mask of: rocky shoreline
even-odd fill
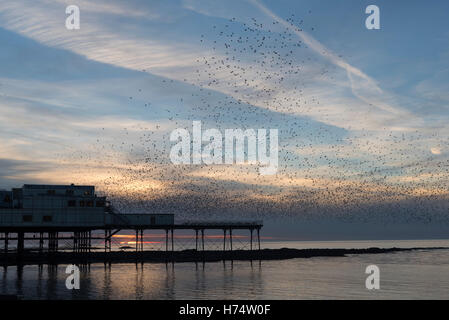
[[[152,263],[171,262],[206,262],[250,260],[279,260],[299,258],[324,257],[342,257],[352,254],[374,254],[391,253],[404,251],[449,249],[444,247],[434,247],[430,248],[378,248],[356,249],[293,249],[285,248],[279,249],[245,250],[223,251],[198,251],[194,250],[174,251],[154,251],[132,252],[127,251],[111,252],[97,252],[79,253],[67,252],[47,253],[25,252],[21,255],[15,253],[11,253],[0,255],[0,264],[5,266],[20,265],[59,264],[79,264],[102,263],[139,263],[148,262]]]

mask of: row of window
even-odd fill
[[[47,190],[47,194],[50,195],[56,195],[56,190]],[[66,190],[66,195],[74,195],[74,190]],[[92,195],[92,192],[90,191],[84,191],[84,193],[83,194],[87,196],[88,195]]]
[[[33,215],[24,215],[22,216],[23,222],[32,222],[33,218]],[[43,216],[42,219],[43,222],[52,222],[52,216]]]
[[[94,203],[96,207],[103,207],[105,206],[105,202],[103,201],[98,201],[94,202],[93,200],[87,200],[89,201],[80,200],[78,204],[79,207],[94,207]],[[77,207],[77,201],[75,200],[69,200],[67,203],[68,207]]]

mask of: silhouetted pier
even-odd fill
[[[192,230],[195,236],[195,250],[200,251],[205,251],[205,235],[207,230],[222,230],[223,234],[223,251],[226,251],[226,241],[229,240],[229,250],[233,251],[233,230],[248,230],[250,238],[250,250],[260,249],[260,231],[263,226],[263,221],[233,222],[197,222],[187,222],[179,224],[155,225],[127,225],[123,224],[109,225],[102,227],[72,227],[68,226],[60,227],[46,227],[42,226],[28,227],[0,227],[1,236],[0,241],[3,241],[3,252],[9,252],[9,245],[10,241],[17,241],[16,252],[21,254],[26,250],[24,242],[35,242],[34,251],[43,252],[58,252],[60,241],[73,241],[72,252],[91,252],[92,246],[92,240],[100,240],[104,242],[104,252],[110,252],[112,248],[112,237],[122,231],[131,231],[135,233],[135,252],[143,251],[144,247],[144,234],[146,230],[161,230],[165,231],[165,251],[174,251],[175,230]],[[93,236],[93,232],[100,232],[105,236]]]
[[[233,251],[233,230],[248,230],[250,234],[250,250],[254,250],[254,233],[256,233],[257,247],[260,251],[260,231],[263,226],[262,221],[195,221],[175,223],[174,214],[142,213],[129,213],[125,214],[118,212],[104,196],[97,196],[94,186],[62,185],[32,185],[26,184],[21,188],[14,188],[9,191],[0,189],[0,241],[3,241],[3,259],[11,251],[19,255],[26,254],[55,253],[61,250],[60,241],[72,241],[71,245],[68,249],[75,253],[90,253],[93,249],[92,240],[103,240],[105,253],[112,251],[112,240],[114,236],[123,231],[135,233],[135,252],[144,252],[144,233],[148,230],[165,230],[165,252],[174,251],[174,234],[176,230],[192,230],[195,234],[195,251],[205,251],[205,234],[207,230],[223,230],[223,251],[226,251],[226,240],[229,239],[229,251]],[[10,241],[16,242],[15,250],[10,250]],[[35,243],[30,247],[25,247],[25,241]]]

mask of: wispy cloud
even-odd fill
[[[183,1],[183,5],[104,1],[92,3],[87,1],[78,2],[81,9],[81,29],[76,32],[65,30],[65,7],[70,1],[41,1],[0,2],[0,26],[13,32],[2,36],[12,39],[0,54],[4,66],[0,81],[0,155],[9,173],[2,173],[3,182],[34,180],[71,183],[75,180],[95,184],[120,198],[147,199],[154,208],[197,206],[195,210],[206,210],[213,206],[235,212],[242,208],[258,208],[265,212],[332,212],[332,203],[344,209],[362,210],[374,202],[391,203],[429,199],[433,196],[445,198],[447,187],[448,130],[444,91],[445,73],[414,86],[415,92],[432,102],[432,112],[424,113],[425,107],[411,107],[401,93],[387,88],[361,66],[356,67],[309,33],[292,24],[260,1],[254,0],[241,2]],[[176,127],[188,127],[192,120],[203,120],[208,127],[277,126],[281,128],[281,159],[279,174],[274,177],[260,177],[252,166],[221,167],[173,167],[167,161],[169,147],[167,132]],[[268,54],[263,68],[253,55],[228,50],[209,29],[214,25],[233,23],[233,32],[240,32],[253,16],[264,23],[264,27],[254,26],[255,32],[265,36],[269,24],[277,23],[270,32],[279,36],[286,32],[295,36],[284,45],[302,43],[305,47],[291,57],[291,63],[299,68],[300,72],[282,74],[278,65],[265,63],[273,57]],[[32,51],[24,60],[20,54]],[[226,65],[220,69],[215,63]]]

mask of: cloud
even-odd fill
[[[151,70],[156,74],[173,78],[181,81],[185,79],[197,85],[207,85],[207,78],[192,79],[195,69],[205,69],[197,62],[199,55],[209,60],[213,57],[218,60],[226,58],[218,52],[211,52],[207,49],[184,43],[157,40],[146,37],[135,36],[118,32],[119,28],[111,28],[102,24],[101,14],[98,18],[90,17],[86,18],[85,26],[75,33],[70,33],[60,24],[58,10],[58,6],[44,1],[43,6],[25,6],[15,3],[4,4],[2,17],[4,27],[18,32],[50,46],[55,46],[67,49],[93,60],[135,70]],[[381,92],[375,81],[331,52],[321,44],[303,31],[299,32],[289,23],[276,15],[256,0],[252,3],[272,19],[279,22],[286,28],[297,35],[314,51],[347,71],[353,93],[368,105],[373,104],[374,98],[367,99],[365,94],[361,96],[358,92],[367,88],[377,94]],[[266,88],[275,87],[272,81],[263,81],[257,73],[257,69],[252,71],[250,67],[254,67],[242,61],[231,63],[237,68],[246,69],[245,73],[248,78],[258,80],[246,89],[254,92],[242,92],[236,93],[234,89],[225,85],[226,81],[229,76],[228,72],[215,73],[215,77],[222,85],[211,87],[240,100],[244,95],[252,97],[252,102],[264,107],[275,109],[270,103],[255,100],[258,88]],[[349,119],[339,121],[329,116],[322,118],[319,110],[311,114],[316,120],[340,126]],[[375,106],[386,112],[404,116],[404,112],[392,107],[387,103],[375,100]],[[317,73],[312,70],[306,74],[310,76]],[[330,86],[326,86],[321,90],[329,90]],[[333,109],[338,110],[339,106],[334,104]],[[199,8],[191,2],[190,7]],[[18,19],[25,15],[29,19]],[[213,12],[220,12],[220,6]],[[209,11],[214,8],[209,3]],[[340,115],[349,113],[342,111]],[[356,77],[361,79],[352,79]]]
[[[436,147],[431,147],[433,148],[430,148],[431,153],[435,155],[440,155],[442,152],[440,148]]]
[[[423,207],[429,208],[434,196],[441,200],[447,197],[447,129],[444,125],[447,114],[436,121],[409,111],[402,96],[385,91],[376,80],[331,51],[308,33],[300,31],[258,1],[236,2],[236,7],[223,2],[184,1],[184,8],[143,6],[139,12],[134,2],[129,5],[117,2],[81,2],[82,24],[80,32],[70,32],[64,28],[66,1],[29,1],[0,3],[0,26],[13,32],[0,32],[6,40],[0,58],[5,70],[0,81],[0,152],[4,155],[2,176],[5,183],[33,180],[57,183],[83,182],[97,185],[105,192],[120,200],[123,208],[159,209],[221,214],[243,212],[289,215],[347,215],[351,212],[363,213],[366,208],[375,217],[375,203],[384,204],[388,213]],[[282,130],[279,174],[273,177],[260,177],[253,166],[217,167],[174,167],[167,159],[170,146],[166,135],[175,127],[189,127],[192,120],[202,120],[206,127],[278,127]],[[208,24],[222,23],[237,15],[234,28],[239,29],[251,15],[268,22],[278,21],[280,25],[275,31],[279,36],[286,28],[296,36],[292,43],[300,41],[305,44],[291,64],[301,68],[298,74],[292,73],[280,82],[280,72],[277,66],[261,67],[252,55],[234,54],[234,59],[222,48],[212,49],[214,38],[207,29]],[[433,80],[415,88],[427,98],[435,100],[431,92]],[[230,68],[213,70],[210,66],[223,60]],[[206,34],[203,45],[197,43],[202,33]],[[447,206],[443,205],[436,210],[443,213]],[[190,19],[188,24],[180,18],[185,15]],[[256,30],[262,34],[267,31],[262,27]],[[244,71],[245,79],[235,75]]]
[[[119,19],[110,20],[108,25],[102,24],[102,13],[111,12],[111,7],[116,8],[109,2],[105,7],[105,11],[94,10],[90,13],[83,14],[82,27],[74,33],[65,28],[65,7],[62,2],[57,3],[46,1],[29,1],[24,3],[17,3],[13,2],[0,4],[0,14],[1,20],[0,24],[3,28],[17,32],[47,45],[63,48],[85,56],[90,59],[136,70],[141,70],[146,68],[191,65],[196,59],[195,51],[187,45],[178,44],[175,51],[174,45],[164,44],[160,42],[142,38],[129,33],[123,34],[119,26],[124,23]],[[87,10],[92,9],[92,4],[86,4]],[[139,11],[146,16],[145,11]],[[99,8],[97,3],[94,7]],[[112,11],[121,11],[117,9]]]

